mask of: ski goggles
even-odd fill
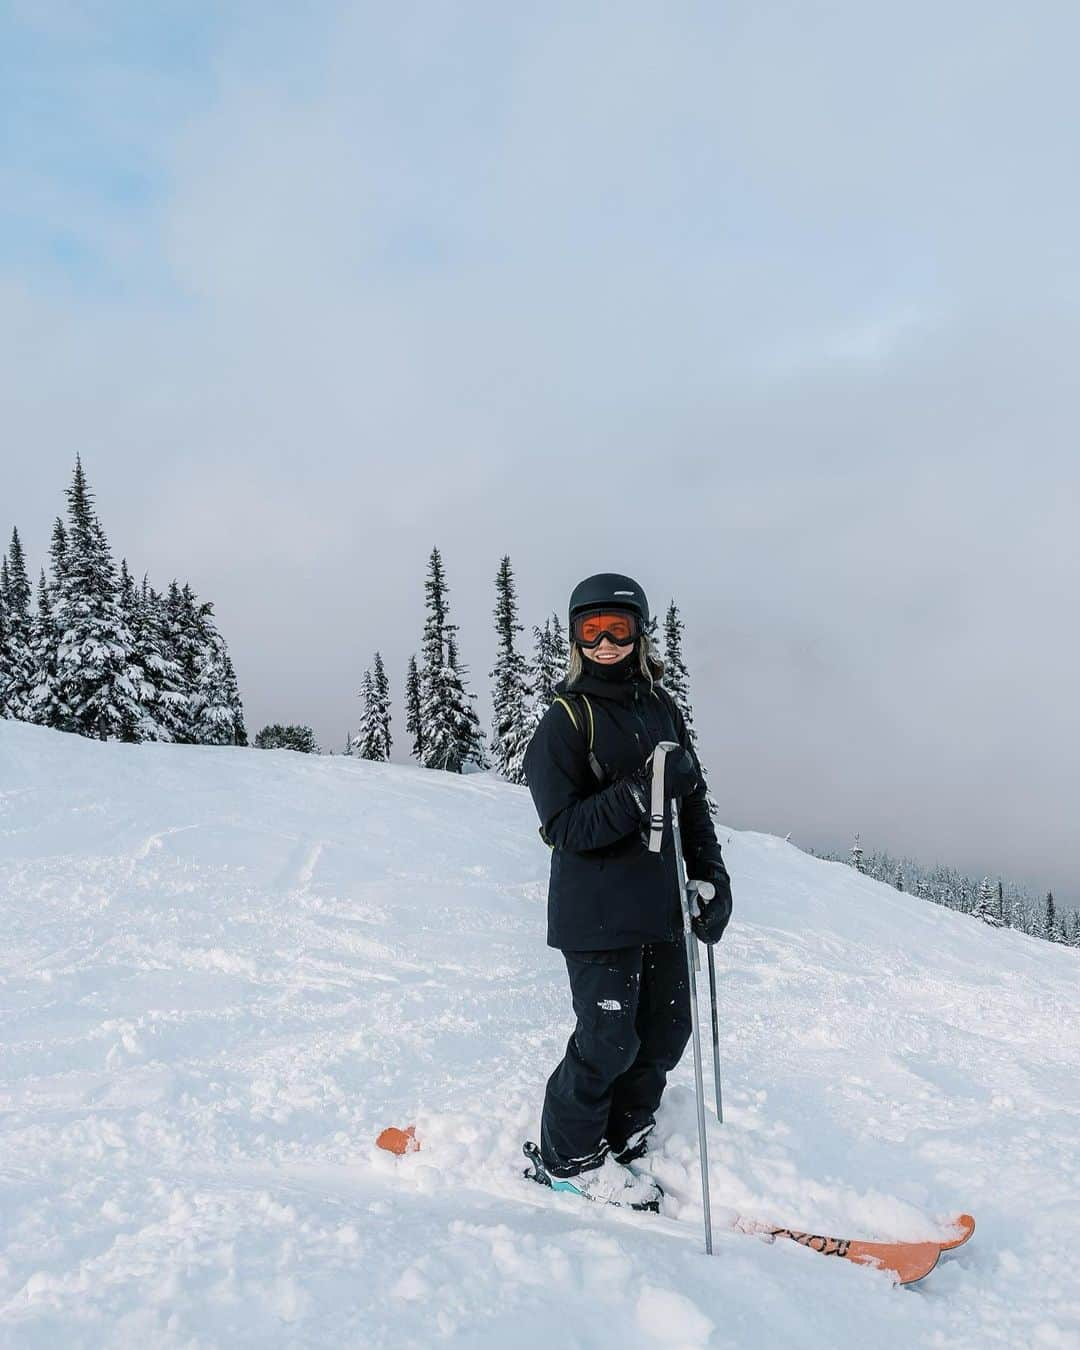
[[[606,637],[616,645],[623,646],[631,644],[638,633],[638,618],[633,612],[600,610],[588,612],[575,616],[572,627],[573,638],[584,648],[594,648]]]

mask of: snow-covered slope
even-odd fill
[[[546,860],[527,793],[492,780],[272,751],[100,744],[3,721],[0,755],[0,1344],[24,1346],[425,1346],[512,1347],[1077,1345],[1080,1341],[1080,1030],[1077,953],[975,923],[813,858],[769,836],[724,831],[738,914],[719,952],[727,1124],[709,1127],[714,1207],[850,1236],[934,1236],[944,1215],[970,1208],[980,1221],[976,1238],[915,1290],[894,1290],[885,1275],[718,1229],[713,1258],[701,1252],[690,1056],[673,1076],[658,1126],[667,1217],[629,1216],[544,1192],[520,1180],[520,1140],[535,1133],[544,1082],[572,1026],[562,958],[543,944]],[[416,1121],[424,1149],[399,1161],[372,1146],[380,1127]]]

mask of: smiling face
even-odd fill
[[[594,661],[599,664],[612,665],[628,657],[633,650],[633,642],[623,646],[617,645],[605,636],[597,646],[591,649],[581,648],[582,652],[586,659]]]

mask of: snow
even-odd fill
[[[702,1252],[695,1112],[689,1054],[673,1076],[657,1126],[657,1174],[669,1192],[661,1217],[598,1208],[521,1182],[521,1139],[536,1135],[543,1086],[573,1026],[563,963],[543,942],[547,861],[527,792],[478,773],[464,777],[359,760],[229,748],[106,744],[3,721],[0,747],[0,1346],[186,1346],[561,1347],[1078,1346],[1080,1339],[1075,1253],[1080,1245],[1080,954],[926,904],[764,834],[721,832],[735,887],[736,919],[718,952],[726,1124],[709,1117],[715,1255]],[[933,1237],[962,1209],[978,1216],[976,1236],[915,1289],[894,1289],[884,1274],[728,1230],[736,1213],[856,1238]],[[422,1149],[399,1158],[373,1146],[382,1127],[416,1123]]]

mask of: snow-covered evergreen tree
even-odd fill
[[[165,627],[169,658],[176,665],[178,689],[183,692],[185,702],[182,712],[178,717],[173,739],[181,743],[195,743],[197,739],[193,706],[199,675],[199,668],[204,636],[197,612],[195,595],[188,583],[181,587],[174,578],[170,583],[165,598]]]
[[[977,897],[972,912],[973,916],[992,926],[1000,926],[1001,922],[995,912],[995,891],[988,877],[984,877],[980,885]]]
[[[664,650],[663,655],[665,668],[663,683],[681,711],[692,741],[696,743],[696,734],[693,727],[693,717],[689,696],[689,676],[682,650],[682,639],[684,624],[675,601],[671,600],[664,620]]]
[[[1041,926],[1041,934],[1047,941],[1054,941],[1056,934],[1056,912],[1055,903],[1052,891],[1048,891],[1046,895]]]
[[[390,684],[380,652],[376,650],[374,659],[373,678],[373,685],[377,708],[380,743],[383,759],[389,762],[392,745]]]
[[[288,749],[303,753],[315,754],[320,753],[312,729],[306,725],[294,724],[267,724],[255,735],[254,748],[269,749]]]
[[[39,579],[36,610],[31,628],[31,648],[34,667],[34,686],[30,697],[29,720],[54,729],[64,726],[68,711],[60,700],[57,682],[57,662],[59,647],[59,637],[53,615],[52,595],[42,568]]]
[[[31,588],[24,555],[17,529],[13,529],[8,553],[0,580],[0,591],[3,595],[3,653],[0,658],[3,686],[0,690],[0,701],[8,717],[32,721],[31,697],[35,682],[35,672],[31,641]]]
[[[225,643],[214,621],[212,602],[200,602],[188,583],[181,586],[174,578],[164,599],[162,624],[168,658],[175,673],[173,682],[177,693],[185,697],[184,707],[177,706],[172,728],[173,739],[187,743],[247,745],[247,737],[234,668]]]
[[[196,743],[211,745],[232,745],[237,743],[233,698],[235,682],[225,644],[213,620],[213,608],[211,602],[203,602],[194,608],[200,639],[195,681],[189,702],[192,735]]]
[[[484,736],[473,704],[476,697],[465,689],[465,670],[458,661],[456,643],[456,625],[449,623],[446,579],[439,550],[434,547],[430,556],[426,584],[427,612],[422,645],[422,662],[420,670],[420,724],[423,730],[423,766],[461,773],[467,764],[486,767],[483,743]]]
[[[665,616],[664,629],[664,668],[663,685],[671,695],[682,713],[690,740],[696,751],[697,739],[689,688],[689,675],[682,648],[683,622],[675,602],[672,598]],[[720,807],[709,791],[707,802],[710,812],[715,815]],[[703,763],[701,767],[707,784],[709,772]]]
[[[895,888],[900,892],[905,892],[905,885],[902,865],[898,862],[896,868],[893,881]]]
[[[50,541],[50,559],[52,571],[50,587],[51,597],[55,600],[59,595],[66,569],[67,549],[67,533],[62,520],[59,516],[55,518]]]
[[[242,701],[234,666],[230,655],[226,649],[224,657],[224,669],[223,690],[226,703],[232,713],[232,744],[238,747],[247,747],[248,741]]]
[[[530,675],[534,704],[534,725],[538,722],[555,697],[555,686],[567,673],[569,654],[567,638],[557,614],[553,613],[545,622],[543,628],[533,626],[534,652]]]
[[[389,684],[380,653],[376,652],[374,670],[366,669],[363,674],[360,691],[361,703],[361,714],[360,727],[353,744],[353,753],[361,758],[372,761],[385,762],[389,760],[391,746],[389,700]]]
[[[149,666],[152,659],[152,649],[148,643],[141,598],[124,558],[121,563],[117,597],[123,619],[131,636],[131,672],[137,688],[137,702],[130,705],[128,711],[129,719],[121,735],[122,740],[137,742],[161,739],[155,714],[156,688]]]
[[[498,644],[495,668],[490,672],[493,683],[493,716],[492,753],[496,770],[512,783],[521,784],[525,781],[522,763],[533,729],[530,723],[530,681],[528,663],[517,647],[516,635],[524,630],[518,619],[518,605],[509,555],[503,555],[495,581],[496,595],[494,614]]]
[[[148,579],[144,574],[140,594],[137,646],[140,661],[154,685],[153,711],[154,739],[182,743],[190,738],[189,689],[178,658],[174,653],[173,630],[173,616],[170,611],[168,598],[149,585]],[[175,599],[179,604],[179,590],[177,586]]]
[[[354,753],[356,757],[371,761],[381,761],[383,757],[379,752],[379,742],[376,719],[374,681],[371,670],[365,668],[361,680],[360,689],[361,709],[359,727],[354,743]]]
[[[422,701],[419,672],[415,653],[409,659],[406,678],[404,703],[405,709],[405,732],[413,738],[411,753],[418,761],[423,762],[424,744],[422,714]]]
[[[351,730],[347,731],[342,754],[347,757],[352,757],[354,753],[353,748],[353,738]]]
[[[6,693],[8,679],[7,629],[8,593],[9,585],[5,558],[0,563],[0,718],[9,717]]]
[[[860,838],[858,833],[856,833],[853,845],[850,851],[850,865],[857,871],[861,873],[865,871],[863,860],[863,851],[860,844]]]
[[[52,610],[59,636],[56,676],[59,702],[65,709],[63,729],[102,739],[119,738],[140,719],[140,675],[132,662],[133,641],[117,599],[115,570],[106,536],[96,513],[81,462],[78,458],[68,493],[68,521],[62,574]]]

